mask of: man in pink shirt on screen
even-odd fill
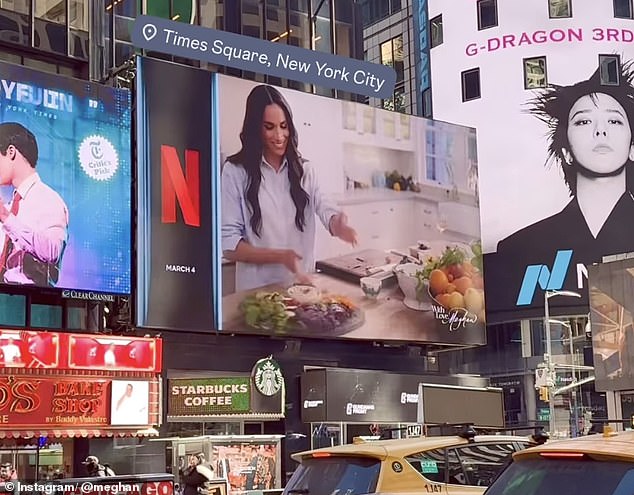
[[[38,157],[38,146],[34,135],[19,123],[0,123],[0,185],[12,185],[14,189],[13,198],[7,206],[0,199],[0,282],[16,284],[46,286],[55,286],[58,282],[61,263],[68,236],[67,232],[69,218],[67,206],[60,195],[42,181],[35,169]]]

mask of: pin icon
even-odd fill
[[[152,40],[156,35],[157,33],[157,29],[155,25],[151,24],[147,24],[142,28],[142,33],[144,37],[148,42]]]

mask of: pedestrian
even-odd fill
[[[184,486],[183,495],[204,495],[206,492],[206,483],[210,481],[214,478],[213,468],[205,462],[205,457],[203,453],[200,453],[195,455],[190,456],[188,466],[179,470],[181,477],[181,481]]]
[[[98,477],[115,476],[114,471],[108,466],[101,465],[97,456],[89,455],[83,463],[86,467],[87,472],[89,477]]]

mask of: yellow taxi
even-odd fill
[[[616,433],[610,427],[604,427],[604,433],[564,440],[556,440],[544,445],[514,453],[512,462],[486,492],[486,495],[628,495],[634,494],[634,431],[629,431]]]
[[[457,436],[421,437],[405,439],[366,441],[355,439],[354,443],[293,454],[292,458],[300,463],[284,490],[284,495],[313,495],[418,494],[433,493],[453,495],[482,494],[502,469],[511,459],[512,454],[545,441],[545,437],[536,434],[532,437],[492,435],[476,435],[475,430],[467,428]]]

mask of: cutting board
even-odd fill
[[[359,284],[360,279],[375,274],[377,267],[382,267],[388,264],[397,263],[402,259],[399,256],[388,254],[385,251],[373,249],[367,249],[345,255],[322,260],[316,262],[316,268],[323,273],[352,283]],[[383,279],[396,278],[391,271],[383,275],[376,275]]]

